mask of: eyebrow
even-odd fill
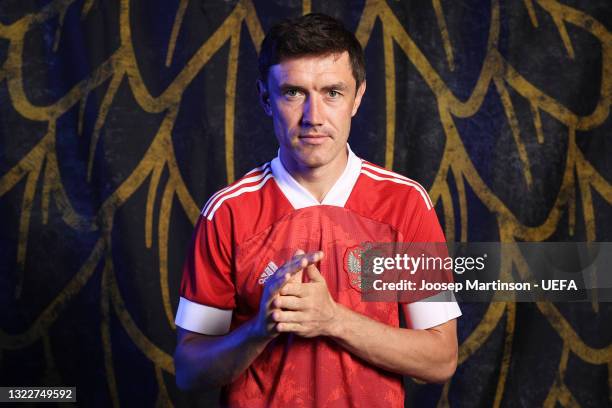
[[[328,85],[326,85],[321,89],[325,91],[332,90],[347,91],[348,87],[344,82],[340,82]],[[290,89],[294,89],[302,91],[306,91],[307,90],[303,87],[298,85],[296,85],[289,83],[282,83],[279,85],[279,89],[284,92],[285,91]]]
[[[326,90],[336,90],[345,91],[349,88],[348,87],[345,83],[341,82],[340,82],[326,86],[321,89]]]
[[[291,89],[296,89],[301,91],[305,91],[305,88],[301,87],[303,86],[296,85],[289,83],[281,83],[278,88],[283,92],[288,90]]]

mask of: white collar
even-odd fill
[[[312,206],[321,205],[329,205],[343,207],[348,199],[359,176],[361,170],[362,160],[355,155],[347,143],[348,157],[347,164],[343,172],[326,195],[321,203],[305,188],[297,182],[285,168],[280,159],[280,154],[271,161],[271,168],[275,181],[285,196],[295,209],[299,209]]]

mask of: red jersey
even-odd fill
[[[334,300],[359,313],[394,327],[399,327],[398,303],[362,302],[359,273],[348,267],[346,259],[351,250],[367,242],[445,242],[444,237],[431,201],[424,188],[414,181],[358,158],[349,150],[347,168],[322,201],[318,201],[285,170],[278,157],[247,174],[241,179],[212,196],[203,209],[195,230],[191,249],[185,263],[176,324],[184,329],[210,335],[226,334],[257,314],[265,280],[299,248],[307,252],[321,250],[326,254],[319,267]],[[404,392],[401,376],[378,368],[354,356],[331,339],[324,336],[308,339],[291,334],[281,334],[273,340],[244,373],[224,389],[224,400],[231,407],[282,407],[290,405],[312,407],[404,407]],[[405,306],[406,318],[409,328],[424,329],[441,324],[462,314],[455,302],[415,302]]]

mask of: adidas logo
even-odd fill
[[[266,267],[264,271],[260,276],[259,280],[259,284],[263,285],[269,277],[275,273],[278,268],[278,267],[272,260]]]

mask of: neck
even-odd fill
[[[348,163],[348,147],[341,156],[326,165],[314,168],[303,166],[296,166],[291,164],[283,155],[281,150],[280,158],[281,162],[285,168],[297,182],[313,195],[320,203],[343,173]]]

